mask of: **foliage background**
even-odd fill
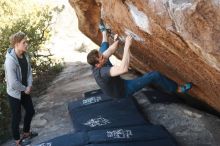
[[[0,143],[7,139],[10,134],[10,112],[6,95],[6,89],[4,69],[4,63],[6,51],[9,46],[9,37],[10,35],[19,31],[22,31],[27,34],[29,43],[29,53],[33,70],[34,84],[35,89],[34,93],[35,97],[39,92],[45,88],[49,82],[48,80],[52,79],[55,74],[61,71],[63,66],[62,61],[54,59],[48,48],[45,47],[48,41],[53,33],[51,27],[54,20],[54,16],[62,11],[64,7],[55,7],[47,5],[42,6],[34,0],[0,0],[0,55],[0,117]]]

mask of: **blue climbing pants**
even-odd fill
[[[157,71],[153,71],[148,73],[147,73],[142,76],[132,80],[124,80],[125,90],[125,96],[127,97],[131,96],[136,92],[149,85],[154,85],[158,87],[167,92],[172,93],[176,92],[178,87],[177,83],[169,79],[168,78]]]

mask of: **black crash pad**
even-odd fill
[[[94,90],[88,91],[84,93],[84,97],[88,97],[100,95],[104,94],[101,89],[98,89]]]
[[[73,125],[76,131],[87,131],[91,130],[109,128],[113,127],[128,126],[133,125],[146,124],[147,123],[140,114],[136,107],[132,98],[125,98],[121,99],[117,99],[111,100],[108,101],[95,104],[91,104],[80,108],[76,108],[69,111],[71,119],[72,119]]]
[[[160,140],[144,141],[140,141],[130,142],[126,142],[110,143],[95,144],[91,144],[85,146],[177,146],[177,144],[175,143],[173,143],[173,141],[169,139],[158,139]]]
[[[83,146],[87,144],[88,144],[88,138],[87,133],[81,132],[77,132],[79,133],[73,133],[67,134],[60,136],[54,138],[38,144],[34,146]]]
[[[148,99],[151,103],[179,103],[183,102],[181,98],[179,98],[177,94],[171,94],[158,90],[146,90],[148,91],[143,91],[144,94]]]
[[[112,100],[112,98],[103,94],[102,92],[96,92],[96,89],[94,92],[92,91],[87,92],[86,96],[85,97],[85,98],[75,101],[69,102],[68,105],[68,110],[71,111],[74,109],[83,107],[91,104],[95,104],[106,101],[111,100]]]
[[[88,131],[89,142],[92,143],[108,143],[121,142],[125,142],[132,141],[130,142],[137,141],[148,141],[164,139],[169,139],[174,141],[175,142],[170,134],[163,126],[157,125],[148,125],[144,124],[146,125],[139,125],[122,127],[112,128],[97,130]]]

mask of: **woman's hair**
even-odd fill
[[[99,54],[98,50],[95,50],[95,49],[91,51],[87,56],[87,61],[90,65],[95,66],[96,63],[97,65],[98,61]]]
[[[10,45],[10,47],[14,48],[16,43],[18,43],[25,38],[27,38],[26,34],[23,32],[18,32],[14,34],[13,34],[9,37]]]

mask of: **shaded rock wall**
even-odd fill
[[[111,28],[112,32],[119,34],[121,40],[124,40],[127,34],[131,34],[134,39],[131,50],[132,56],[131,67],[143,73],[150,70],[158,70],[180,84],[187,81],[193,82],[194,86],[190,94],[205,102],[220,112],[220,0],[214,0],[144,0],[68,0],[75,10],[75,11],[79,20],[79,29],[87,36],[97,44],[101,44],[101,35],[98,30],[99,18],[102,17],[107,25]],[[116,54],[120,58],[124,49],[120,48]]]

